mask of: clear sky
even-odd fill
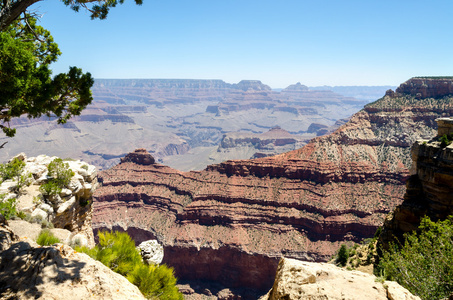
[[[90,73],[96,78],[167,78],[222,79],[230,83],[236,83],[243,79],[256,79],[275,88],[282,88],[297,82],[310,86],[325,85],[398,85],[413,76],[453,75],[453,0],[425,0],[362,0],[358,1],[340,0],[222,0],[144,0],[141,7],[128,0],[122,5],[112,8],[106,20],[91,20],[86,11],[74,12],[58,0],[44,0],[33,5],[31,9],[42,13],[41,25],[50,30],[63,53],[59,60],[53,67],[54,73],[67,71],[69,66],[77,66]]]

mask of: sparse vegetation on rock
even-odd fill
[[[16,199],[12,198],[8,199],[5,199],[5,194],[0,194],[0,214],[2,214],[7,220],[16,215],[17,214],[16,205]]]
[[[441,142],[440,146],[443,148],[451,144],[453,140],[453,136],[451,135],[443,134],[445,135],[443,135],[439,138],[440,144]]]
[[[58,243],[60,243],[60,240],[56,237],[47,229],[43,229],[40,233],[36,241],[39,245],[43,246],[47,246],[52,245]]]
[[[415,232],[405,235],[405,240],[404,245],[391,244],[390,249],[384,252],[379,264],[380,270],[387,279],[395,280],[410,291],[424,299],[430,300],[441,299],[448,297],[452,294],[453,290],[453,216],[443,221],[433,222],[428,217],[422,219],[419,229],[420,233]]]
[[[71,179],[74,175],[74,173],[69,167],[68,163],[63,162],[62,158],[56,158],[47,166],[48,172],[48,181],[40,186],[40,191],[44,193],[49,196],[53,196],[59,194],[62,190],[65,187],[69,184]]]
[[[129,281],[137,286],[144,295],[148,298],[153,298],[173,300],[183,299],[182,295],[178,290],[176,286],[176,279],[174,276],[173,269],[163,265],[148,265],[143,262],[140,253],[135,247],[134,242],[127,233],[117,232],[98,232],[99,244],[95,247],[91,249],[84,247],[76,247],[77,251],[85,252],[93,258],[99,261],[121,275],[126,276]]]

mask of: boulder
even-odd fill
[[[9,226],[14,233],[19,237],[22,239],[24,238],[28,238],[34,241],[36,241],[37,238],[42,229],[40,224],[32,223],[22,220],[9,220]]]
[[[375,276],[357,271],[348,271],[327,263],[315,263],[299,261],[294,259],[282,258],[279,264],[274,284],[271,290],[259,300],[270,300],[323,299],[343,299],[358,300],[365,299],[386,300],[390,299],[397,300],[418,300],[421,298],[415,296],[395,282],[378,282]]]
[[[58,207],[57,214],[61,214],[68,210],[72,208],[76,202],[76,198],[77,197],[73,196],[71,198],[64,202]]]
[[[43,220],[47,220],[48,214],[48,213],[43,210],[39,208],[35,208],[31,214],[32,217],[39,217]]]
[[[164,251],[163,246],[159,244],[157,240],[149,240],[143,242],[137,247],[139,250],[141,254],[144,261],[148,264],[159,264],[162,262],[164,255]]]

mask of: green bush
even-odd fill
[[[344,244],[342,245],[341,245],[340,249],[339,249],[336,261],[340,266],[345,266],[348,260],[349,256],[349,252],[345,244]]]
[[[60,240],[51,233],[50,230],[46,229],[42,229],[38,237],[36,242],[40,245],[43,246],[47,246],[52,245],[56,243],[60,243]]]
[[[441,143],[440,147],[445,147],[449,145],[450,144],[451,144],[453,137],[451,135],[447,135],[445,134],[439,138],[439,140]]]
[[[132,283],[137,286],[144,295],[148,298],[155,298],[172,300],[183,299],[182,295],[176,287],[176,279],[174,276],[173,269],[163,265],[147,265],[143,263],[140,253],[135,247],[135,243],[127,233],[117,232],[98,232],[99,244],[95,247],[91,249],[84,247],[76,247],[77,251],[86,253],[95,259],[100,261],[105,265],[124,276]]]
[[[50,178],[48,181],[40,186],[40,191],[47,195],[55,195],[61,192],[62,188],[63,188],[69,184],[71,179],[74,175],[74,172],[70,169],[68,164],[63,162],[62,158],[55,158],[48,166],[48,175]]]
[[[48,166],[48,175],[51,176],[53,181],[61,187],[67,186],[74,175],[74,172],[70,169],[68,164],[63,162],[64,161],[60,158],[55,158]]]
[[[145,297],[150,298],[158,296],[159,299],[166,300],[172,300],[183,299],[182,295],[176,287],[176,279],[173,272],[173,269],[162,265],[147,265],[142,263],[137,265],[132,272],[127,275],[127,279],[132,283],[138,287]]]
[[[16,177],[20,176],[25,166],[25,162],[17,158],[14,158],[9,162],[5,164],[0,164],[0,176],[2,177],[2,181],[4,181],[8,179],[13,179]]]
[[[7,199],[9,200],[4,200],[6,194],[0,194],[0,212],[7,220],[17,215],[16,204],[16,200],[15,198]]]
[[[43,194],[48,195],[55,195],[59,194],[62,190],[62,186],[61,188],[57,183],[52,180],[49,180],[49,181],[41,185],[39,189]]]
[[[453,230],[452,217],[444,221],[433,222],[427,217],[422,219],[419,229],[419,233],[414,232],[410,234],[406,234],[404,246],[399,246],[391,244],[389,251],[385,252],[380,260],[379,267],[380,271],[387,279],[394,280],[421,298],[430,300],[448,298],[453,290]]]

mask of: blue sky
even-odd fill
[[[129,1],[112,9],[106,20],[91,20],[86,11],[74,12],[57,0],[43,0],[30,8],[42,14],[41,25],[50,30],[63,53],[59,60],[53,67],[55,73],[67,71],[69,66],[77,66],[92,73],[95,78],[169,78],[222,79],[230,83],[235,83],[243,79],[256,79],[275,88],[282,88],[297,82],[310,86],[325,85],[398,85],[413,76],[453,75],[453,17],[453,1],[426,1],[318,0],[308,1],[298,0],[262,1],[248,0],[190,0],[143,0],[144,5],[138,6]]]

